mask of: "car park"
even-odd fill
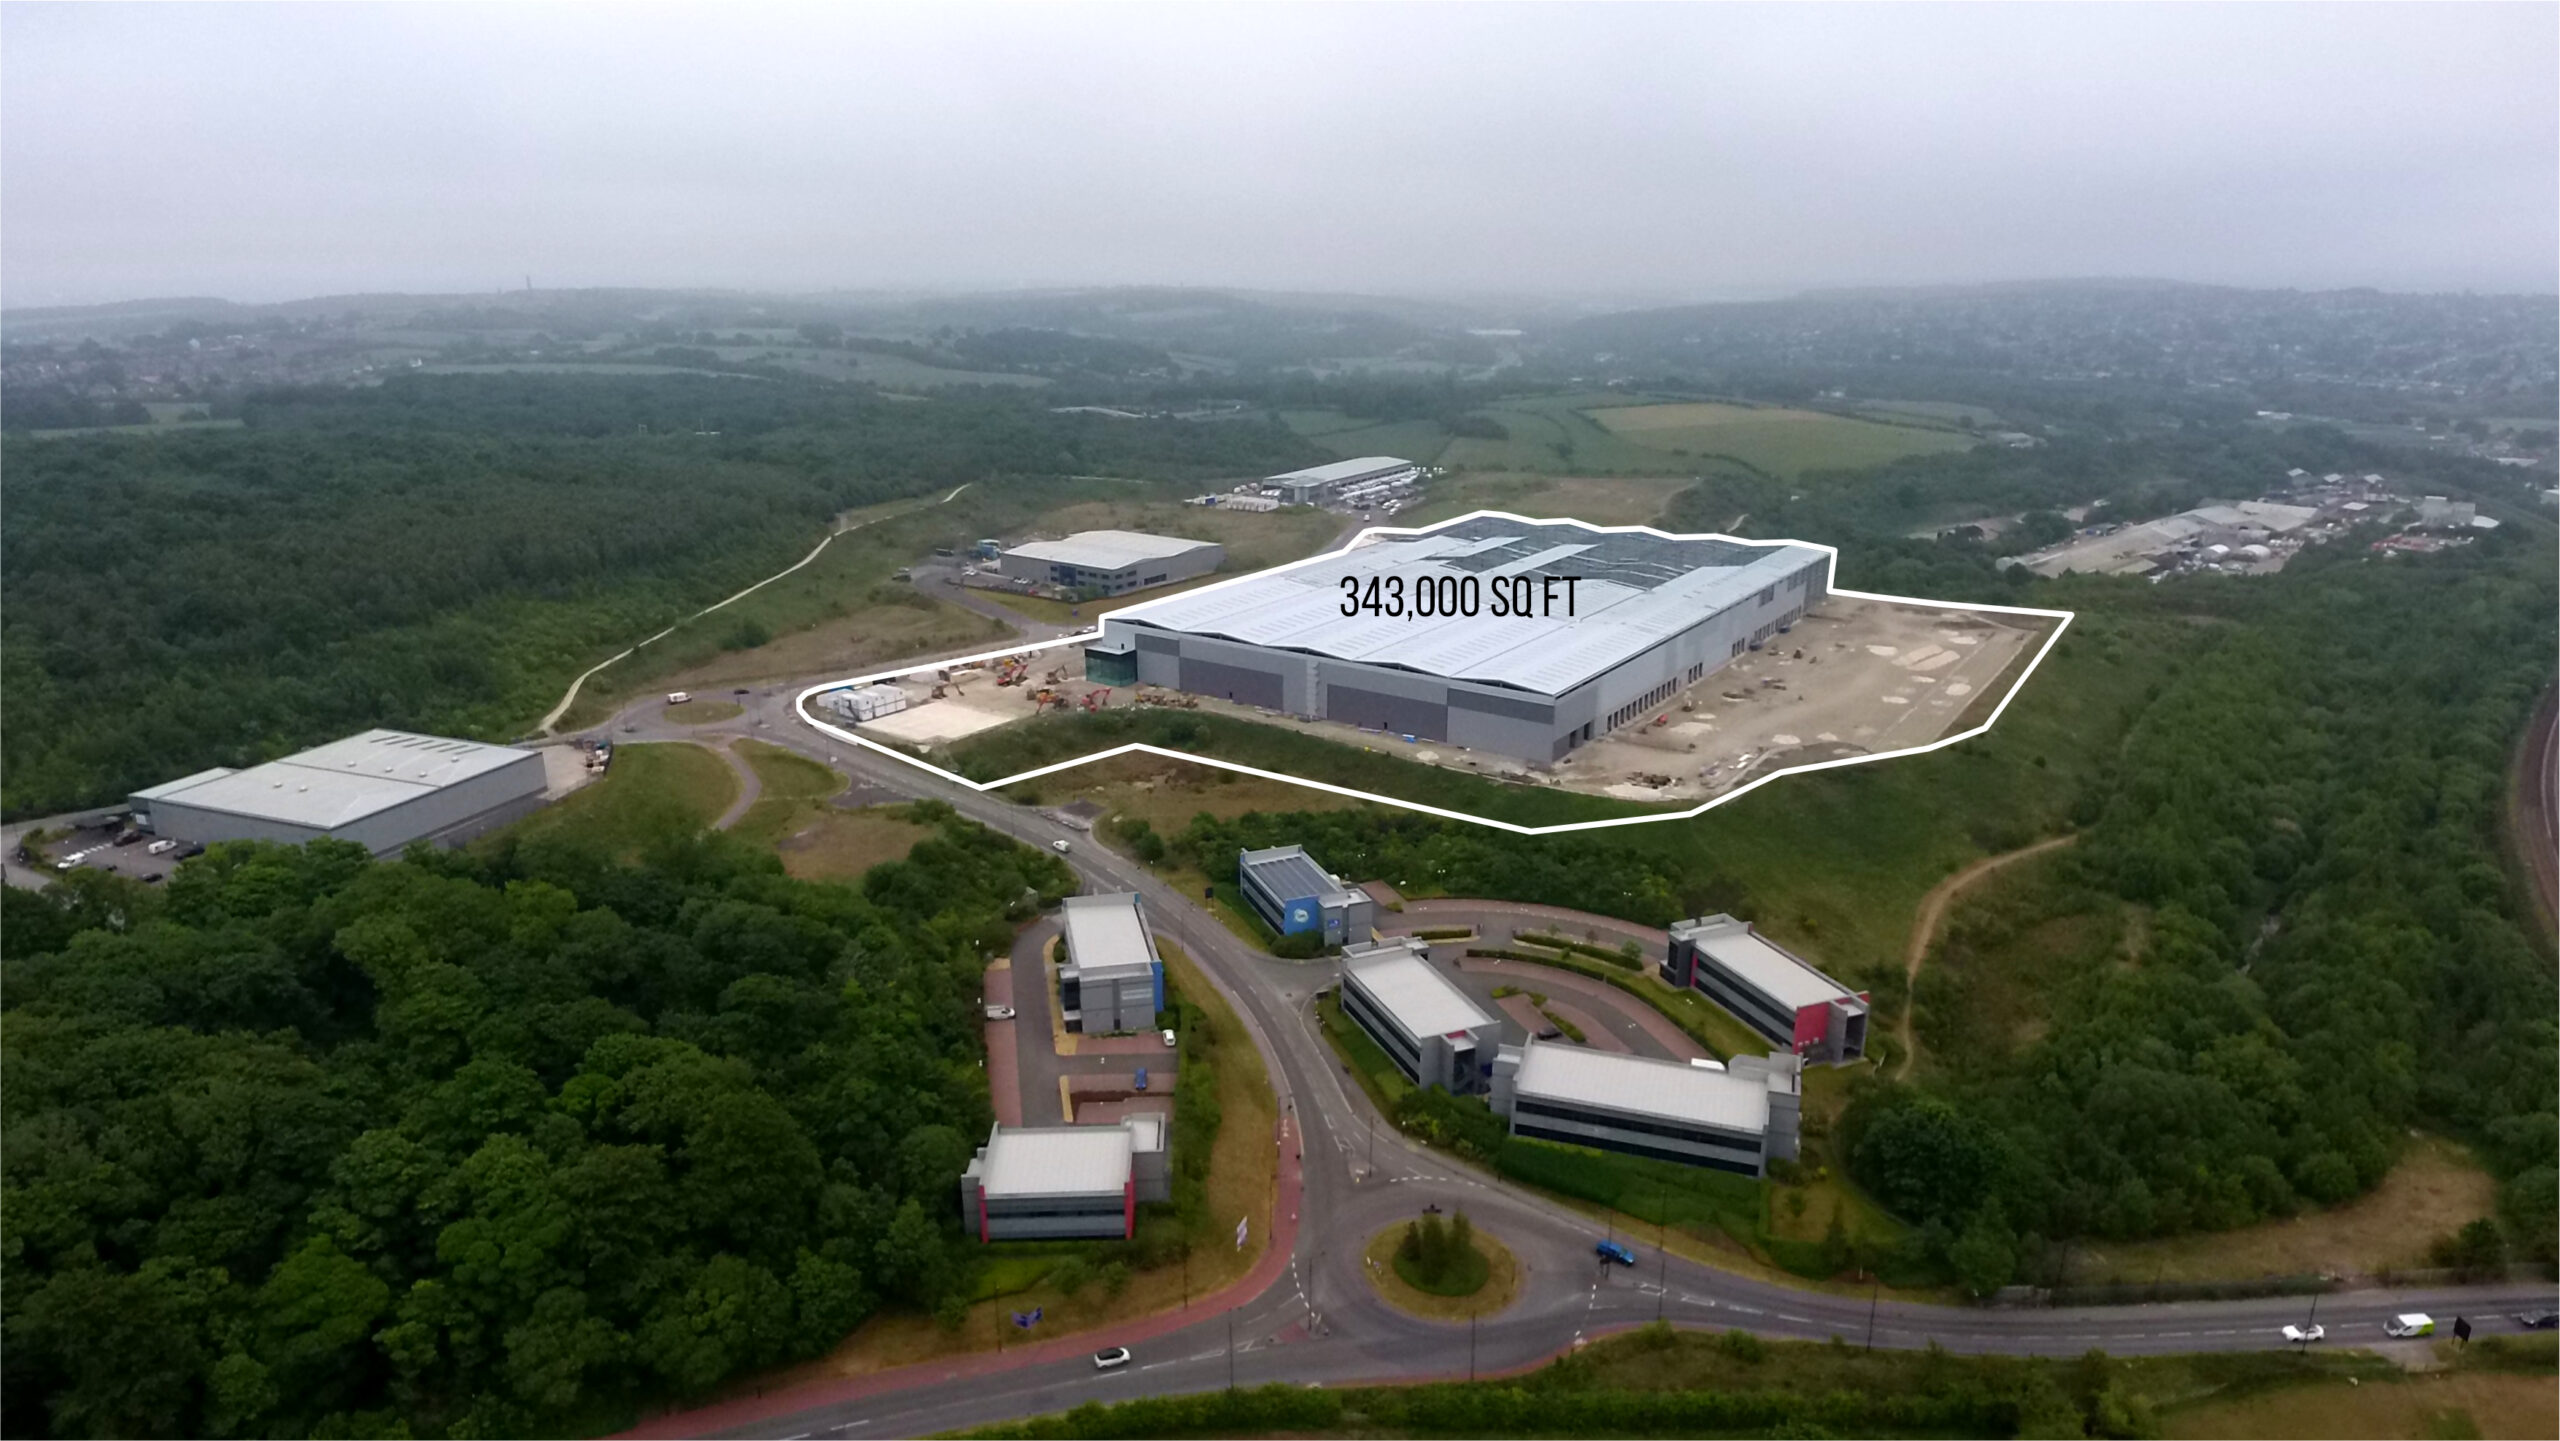
[[[2307,1326],[2287,1325],[2282,1328],[2282,1336],[2288,1344],[2305,1345],[2325,1339],[2325,1327],[2315,1324]]]
[[[1095,1353],[1093,1359],[1095,1370],[1106,1371],[1127,1365],[1131,1359],[1131,1354],[1127,1347],[1114,1347]]]
[[[1630,1248],[1613,1240],[1605,1240],[1594,1245],[1595,1253],[1605,1261],[1631,1267],[1637,1264],[1636,1256]]]

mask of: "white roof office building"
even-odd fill
[[[1482,1093],[1500,1037],[1500,1023],[1431,965],[1427,943],[1407,938],[1345,948],[1339,970],[1341,1012],[1361,1027],[1417,1087],[1439,1086],[1455,1094]]]
[[[1133,893],[1067,897],[1061,907],[1066,957],[1058,972],[1061,1015],[1066,1030],[1093,1035],[1152,1030],[1165,1007],[1163,965],[1152,941],[1139,897]]]
[[[1086,650],[1088,675],[1106,674],[1280,712],[1551,764],[1595,738],[1646,718],[1668,699],[1791,627],[1828,593],[1830,555],[1817,547],[1606,531],[1577,522],[1475,517],[1112,613]],[[1400,596],[1399,613],[1343,613],[1348,579],[1357,595]]]
[[[1027,542],[1002,551],[998,569],[1008,578],[1104,595],[1124,594],[1211,573],[1224,563],[1225,551],[1218,543],[1128,531],[1106,530],[1077,533],[1062,540]]]
[[[1853,991],[1755,931],[1749,922],[1719,914],[1672,925],[1662,977],[1673,985],[1695,989],[1774,1042],[1810,1063],[1842,1063],[1863,1057],[1869,1017],[1869,995]]]
[[[1801,1062],[1791,1054],[1733,1058],[1729,1065],[1662,1060],[1532,1040],[1521,1046],[1502,1046],[1495,1062],[1489,1099],[1492,1109],[1509,1118],[1513,1135],[1764,1177],[1770,1159],[1795,1159],[1800,1147]]]
[[[373,730],[243,770],[213,769],[134,793],[128,798],[138,824],[163,837],[203,844],[234,839],[299,844],[326,837],[360,844],[376,855],[394,854],[415,841],[455,844],[539,808],[547,785],[542,757],[530,750],[386,730]]]
[[[961,1176],[959,1194],[964,1221],[983,1241],[1073,1238],[1126,1238],[1133,1235],[1137,1205],[1170,1200],[1166,1118],[1151,1114],[1129,1116],[1110,1126],[994,1127]]]

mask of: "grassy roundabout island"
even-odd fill
[[[1427,1319],[1454,1320],[1494,1314],[1508,1307],[1519,1293],[1519,1265],[1510,1251],[1495,1239],[1475,1229],[1462,1212],[1446,1220],[1435,1213],[1388,1227],[1372,1237],[1364,1249],[1364,1272],[1377,1293],[1401,1310]]]

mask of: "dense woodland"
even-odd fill
[[[808,385],[689,378],[409,377],[374,389],[273,392],[251,398],[240,430],[6,440],[9,504],[0,520],[0,680],[10,697],[0,807],[17,816],[92,804],[212,764],[240,765],[374,724],[503,739],[522,730],[587,664],[805,554],[841,510],[980,482],[1038,486],[1047,478],[1089,472],[1189,480],[1260,472],[1314,458],[1300,440],[1260,423],[1193,425],[1062,414],[1002,399],[894,401]]]
[[[791,882],[771,858],[719,837],[668,840],[627,868],[560,838],[374,864],[355,847],[222,845],[157,893],[99,874],[41,893],[5,891],[5,1358],[5,1426],[11,1435],[560,1435],[615,1429],[647,1398],[695,1397],[741,1372],[826,1350],[881,1304],[936,1308],[961,1278],[952,1187],[990,1119],[976,1011],[982,954],[1009,944],[1013,922],[1072,887],[1058,861],[947,817],[937,835],[852,887]]]

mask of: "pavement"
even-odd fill
[[[903,797],[939,799],[970,819],[1036,847],[1069,840],[1068,859],[1088,892],[1138,892],[1159,932],[1184,947],[1233,1007],[1267,1064],[1280,1108],[1298,1129],[1283,1142],[1285,1215],[1273,1248],[1246,1281],[1181,1311],[995,1353],[885,1372],[655,1419],[637,1435],[892,1436],[932,1433],[1104,1401],[1272,1382],[1343,1385],[1497,1374],[1534,1366],[1594,1337],[1662,1318],[1681,1325],[1906,1348],[1937,1344],[1956,1352],[2072,1356],[2095,1347],[2122,1354],[2271,1349],[2308,1304],[2299,1298],[2072,1309],[1943,1307],[1762,1282],[1666,1254],[1635,1235],[1636,1268],[1600,1268],[1588,1218],[1409,1142],[1377,1119],[1315,1028],[1311,1001],[1332,970],[1263,956],[1151,872],[1038,811],[830,738],[793,720],[789,687],[755,695],[734,726],[833,765],[859,784]],[[1524,1265],[1520,1299],[1474,1326],[1423,1321],[1386,1306],[1361,1277],[1357,1255],[1367,1237],[1432,1205],[1460,1208],[1509,1246]],[[2474,1316],[2486,1335],[2514,1328],[2506,1313],[2555,1303],[2550,1282],[2475,1287],[2344,1291],[2321,1297],[2320,1318],[2337,1344],[2380,1344],[2382,1319],[2405,1309]],[[1659,956],[1661,932],[1551,908],[1476,902],[1411,902],[1401,920],[1410,925],[1476,923],[1490,934],[1560,925],[1624,935]],[[1026,977],[1015,976],[1016,1056],[1033,1025]],[[1120,1344],[1136,1352],[1130,1367],[1097,1373],[1089,1353]]]

